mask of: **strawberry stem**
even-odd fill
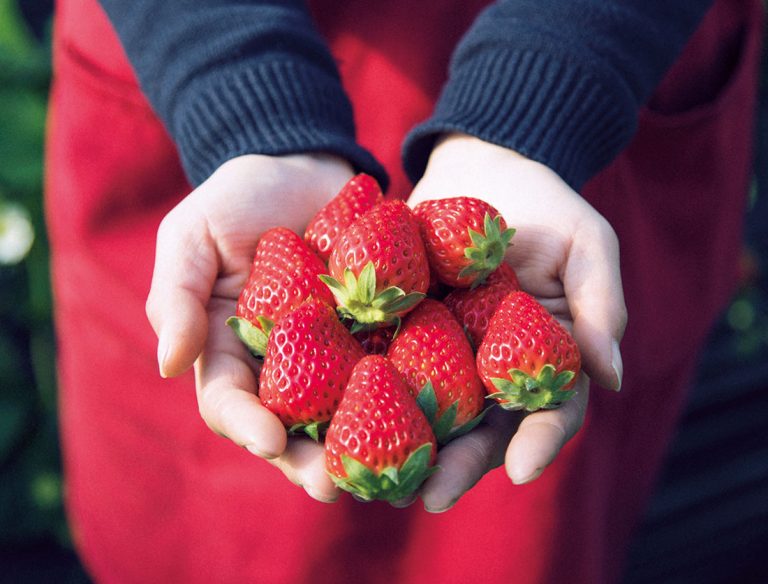
[[[345,269],[343,274],[344,284],[329,275],[319,275],[320,280],[326,284],[334,296],[337,304],[337,310],[342,318],[352,319],[356,322],[352,327],[352,332],[389,325],[397,324],[400,316],[413,308],[424,298],[425,294],[416,292],[408,293],[397,287],[390,287],[376,293],[376,276],[374,263],[370,261],[366,265],[357,278],[349,267]]]
[[[411,495],[429,476],[439,469],[435,466],[430,466],[432,443],[425,443],[412,452],[400,468],[388,467],[377,473],[369,468],[359,461],[347,455],[342,455],[341,458],[346,477],[341,478],[329,473],[330,477],[338,487],[365,500],[382,500],[393,502]]]
[[[487,211],[484,217],[483,233],[482,234],[468,227],[468,233],[472,243],[471,247],[465,248],[464,255],[470,262],[459,274],[459,278],[469,277],[474,278],[472,287],[482,284],[491,273],[496,270],[503,260],[504,256],[516,229],[511,228],[501,229],[501,216],[499,215],[492,219]]]
[[[325,434],[329,425],[329,421],[324,421],[320,422],[316,421],[307,424],[303,423],[298,423],[293,425],[288,429],[288,433],[291,435],[302,433],[306,434],[316,442],[320,442],[320,437]]]

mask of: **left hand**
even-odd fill
[[[309,220],[353,176],[353,169],[345,160],[328,155],[299,154],[284,156],[244,155],[225,162],[202,184],[179,203],[163,220],[158,231],[154,272],[146,308],[148,317],[159,338],[158,359],[161,376],[170,377],[182,374],[194,364],[199,413],[212,430],[276,466],[294,483],[304,487],[310,496],[321,501],[334,501],[340,493],[325,471],[323,447],[307,438],[288,437],[281,421],[262,405],[257,395],[258,377],[253,360],[224,321],[235,312],[238,296],[248,276],[257,242],[263,232],[275,226],[285,226],[300,234]]]
[[[584,372],[575,383],[576,396],[557,409],[536,412],[525,416],[496,408],[477,429],[443,447],[437,460],[442,470],[431,477],[422,487],[420,495],[428,511],[439,512],[448,509],[488,471],[503,464],[512,483],[521,484],[535,480],[554,459],[564,444],[574,436],[584,421],[589,392],[588,374],[601,386],[618,390],[621,384],[622,368],[619,346],[626,320],[619,266],[618,242],[614,231],[605,219],[550,169],[515,152],[466,135],[454,134],[443,138],[435,147],[424,175],[415,188],[409,201],[412,206],[424,200],[457,196],[473,196],[485,200],[499,211],[509,226],[518,229],[506,258],[515,269],[522,288],[536,297],[572,332],[581,350]]]

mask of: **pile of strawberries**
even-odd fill
[[[362,173],[353,178],[311,221],[303,237],[281,226],[265,232],[258,243],[249,278],[239,298],[236,314],[227,321],[260,362],[259,397],[291,433],[302,432],[325,444],[327,470],[338,486],[362,498],[394,501],[410,495],[434,471],[438,447],[476,427],[493,402],[507,409],[535,410],[555,407],[573,395],[572,387],[580,368],[580,351],[567,331],[531,296],[521,290],[514,271],[503,259],[514,232],[494,208],[477,198],[461,197],[422,202],[412,210],[400,200],[385,200],[376,180]]]

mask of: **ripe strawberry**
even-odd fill
[[[483,284],[472,289],[460,288],[455,288],[445,297],[444,302],[464,328],[473,346],[477,349],[484,336],[489,322],[500,302],[512,291],[519,290],[520,286],[513,268],[503,261],[498,268],[490,274]]]
[[[341,233],[361,215],[369,209],[383,201],[383,195],[377,180],[366,174],[361,173],[349,180],[335,197],[324,206],[309,223],[304,234],[304,238],[310,248],[325,262],[329,260],[333,245]]]
[[[335,301],[326,286],[319,279],[319,275],[328,273],[324,263],[312,252],[298,235],[285,227],[277,227],[264,232],[258,242],[248,279],[239,296],[235,315],[226,320],[254,355],[263,356],[271,329],[281,316],[299,305],[310,296],[324,301],[333,306]]]
[[[383,356],[371,355],[360,360],[353,371],[341,403],[332,420],[325,439],[326,469],[338,487],[367,500],[378,499],[392,501],[404,498],[414,492],[428,476],[434,472],[437,446],[434,435],[425,416],[409,391],[407,383],[391,362]]]
[[[506,409],[523,409],[530,411],[555,408],[574,395],[572,388],[580,371],[581,359],[578,347],[568,331],[540,304],[531,296],[520,290],[509,294],[500,304],[490,322],[485,336],[477,352],[477,369],[490,397],[495,399]]]
[[[364,355],[363,349],[338,319],[333,307],[321,300],[309,299],[280,319],[270,334],[259,383],[259,396],[264,406],[277,415],[286,427],[295,432],[301,430],[316,439],[332,417],[340,401],[354,366]]]
[[[500,265],[515,230],[508,229],[504,220],[496,209],[484,201],[469,196],[422,201],[414,209],[432,268],[442,282],[453,287],[468,287],[478,285]]]
[[[388,349],[387,356],[408,381],[412,394],[417,396],[435,432],[438,442],[444,443],[474,427],[484,405],[485,390],[477,374],[473,351],[459,323],[445,305],[436,300],[426,299],[406,316],[399,332]]]
[[[331,277],[321,276],[333,293],[341,316],[355,320],[352,331],[395,324],[424,297],[429,285],[429,268],[425,250],[415,221],[411,211],[403,201],[391,200],[375,206],[356,220],[339,238],[334,246],[328,266]]]

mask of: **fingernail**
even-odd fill
[[[414,493],[412,495],[396,501],[389,503],[392,507],[400,509],[409,507],[410,505],[414,503],[417,497]]]
[[[314,489],[308,486],[303,486],[305,492],[312,498],[320,502],[325,503],[333,503],[338,499],[335,497],[331,498],[319,495]]]
[[[170,345],[166,337],[161,333],[158,343],[157,356],[159,371],[162,378],[167,378],[168,376],[166,369],[166,364],[170,351]]]
[[[245,449],[252,454],[261,458],[269,460],[276,458],[276,455],[270,453],[266,453],[261,450],[252,444],[244,445]]]
[[[544,467],[538,467],[531,473],[515,472],[511,478],[514,485],[521,485],[529,483],[540,477],[544,470]]]
[[[621,391],[623,375],[623,362],[618,341],[614,340],[613,339],[611,355],[611,365],[616,376],[616,382],[613,388],[616,392]]]
[[[436,506],[430,506],[425,504],[424,508],[428,513],[439,514],[445,512],[449,510],[457,503],[458,499],[456,499],[451,501],[448,505],[444,506],[434,507]]]

